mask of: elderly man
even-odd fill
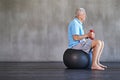
[[[69,41],[68,46],[68,48],[77,49],[79,49],[85,51],[86,53],[90,53],[89,52],[92,47],[93,51],[92,64],[91,69],[98,70],[103,70],[108,67],[103,65],[99,62],[101,54],[104,46],[104,42],[100,40],[92,40],[89,38],[94,38],[95,36],[95,34],[90,32],[89,32],[86,34],[84,34],[84,32],[82,24],[85,20],[86,18],[86,13],[84,8],[78,8],[77,10],[76,8],[75,16],[74,20],[71,21],[68,27],[68,41],[69,39],[68,43]]]

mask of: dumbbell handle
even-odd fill
[[[94,33],[94,30],[90,29],[92,30],[89,31]],[[89,38],[92,40],[94,40],[94,38]]]

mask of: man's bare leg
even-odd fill
[[[104,68],[102,68],[102,67],[98,65],[98,57],[100,52],[101,46],[100,41],[98,40],[93,40],[92,45],[93,50],[93,54],[91,55],[93,55],[92,60],[92,64],[91,69],[100,70],[104,70]]]
[[[107,68],[107,66],[103,65],[99,62],[100,61],[100,57],[102,53],[104,47],[104,43],[105,42],[101,41],[101,49],[98,57],[98,65],[104,68]]]

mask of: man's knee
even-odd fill
[[[102,39],[102,47],[104,47],[104,41]]]
[[[94,40],[93,43],[93,47],[97,46],[101,46],[102,42],[101,40]]]
[[[102,41],[100,40],[96,40],[97,45],[101,45],[102,43]]]

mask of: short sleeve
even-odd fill
[[[79,35],[80,32],[79,27],[76,23],[73,23],[71,30],[72,31],[72,35]]]

